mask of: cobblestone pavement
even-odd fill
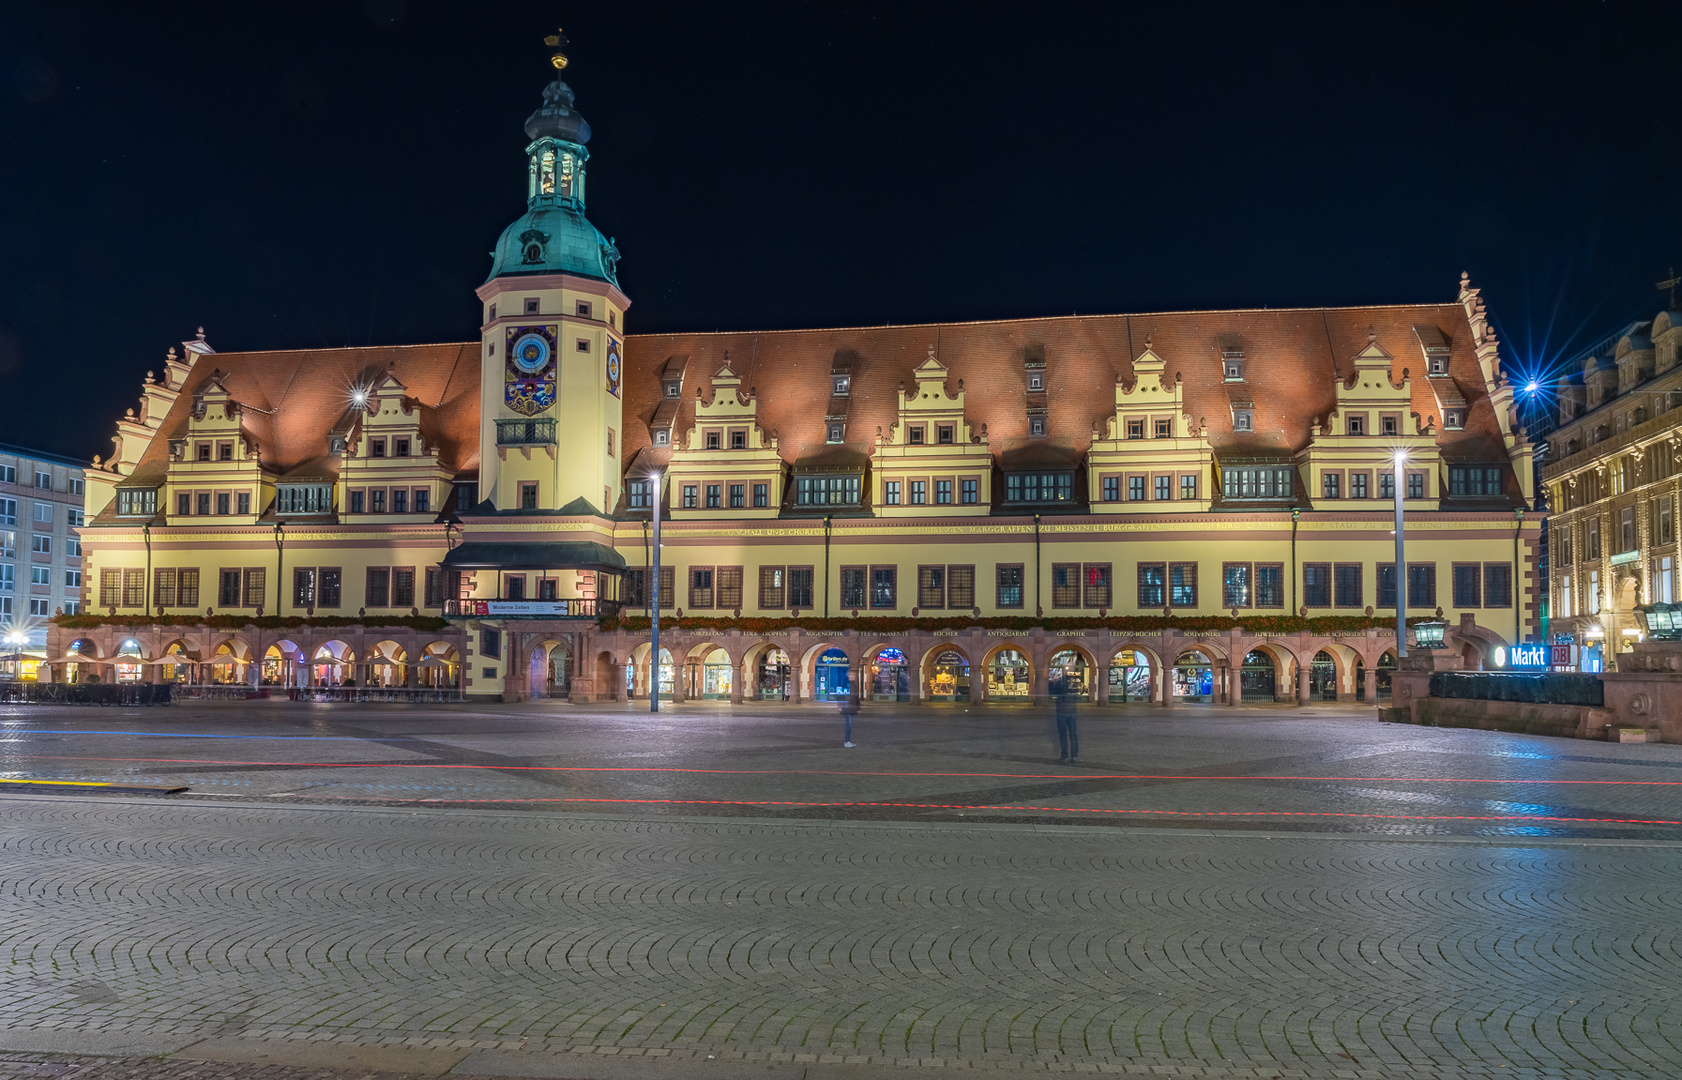
[[[708,819],[446,807],[321,805],[24,794],[0,802],[0,1049],[37,1052],[35,1068],[69,1067],[72,1053],[114,1055],[89,1075],[302,1078],[325,1048],[402,1072],[599,1078],[905,1075],[907,1067],[1200,1076],[1634,1077],[1682,1075],[1678,940],[1682,845],[1655,841],[1282,834],[992,823]]]
[[[837,716],[817,707],[691,705],[649,716],[645,704],[578,708],[549,701],[516,706],[406,707],[261,702],[132,709],[0,707],[0,778],[85,779],[132,784],[187,784],[187,802],[253,797],[285,803],[438,804],[547,810],[788,819],[1079,823],[1383,833],[1682,839],[1682,745],[1604,743],[1379,724],[1370,708],[1349,706],[1226,708],[1208,706],[1084,708],[1080,765],[1058,765],[1050,715],[1012,707],[983,710],[868,706],[858,722],[855,750],[842,749]]]

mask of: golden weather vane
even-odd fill
[[[556,50],[550,57],[551,64],[558,71],[565,69],[569,61],[562,49],[569,43],[561,28],[557,27],[556,32],[545,37],[543,42],[548,46]]]

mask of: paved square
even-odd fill
[[[1677,934],[1682,851],[1676,820],[1682,746],[1602,744],[1387,726],[1326,711],[1263,710],[1087,720],[1081,767],[1057,767],[1041,716],[882,710],[866,717],[859,750],[843,750],[828,715],[694,708],[663,716],[536,706],[449,712],[262,706],[255,709],[29,711],[0,717],[2,775],[159,777],[232,798],[0,794],[0,1049],[193,1055],[192,1046],[322,1043],[419,1048],[458,1073],[593,1076],[714,1075],[721,1064],[814,1076],[891,1069],[1095,1070],[1200,1076],[1667,1076],[1682,1073]]]

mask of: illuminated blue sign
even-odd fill
[[[1544,669],[1549,666],[1550,656],[1548,646],[1542,643],[1516,643],[1508,648],[1508,667],[1512,669]]]

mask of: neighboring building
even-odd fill
[[[1549,436],[1549,462],[1542,471],[1550,505],[1549,585],[1550,635],[1571,638],[1583,651],[1584,666],[1615,668],[1617,653],[1627,651],[1641,635],[1633,610],[1638,604],[1679,599],[1676,519],[1682,494],[1682,476],[1677,457],[1682,442],[1682,363],[1682,312],[1662,311],[1653,320],[1634,322],[1584,354],[1557,386],[1558,423]]]
[[[139,413],[120,423],[117,454],[91,471],[89,618],[65,625],[57,644],[109,656],[127,641],[146,656],[174,655],[178,673],[275,682],[460,680],[469,693],[585,699],[649,694],[652,676],[673,697],[1018,700],[1043,697],[1050,677],[1067,677],[1090,699],[1211,700],[1377,696],[1376,672],[1394,663],[1393,613],[1400,592],[1414,617],[1446,612],[1468,657],[1538,629],[1535,586],[1521,573],[1538,534],[1526,442],[1482,302],[1463,276],[1453,302],[1364,308],[1190,312],[784,332],[624,336],[629,300],[617,285],[618,250],[584,216],[588,128],[558,79],[527,123],[528,210],[496,242],[478,342],[423,346],[215,354],[199,336],[147,380]],[[655,499],[664,507],[662,662],[649,671],[650,515]],[[1393,564],[1393,455],[1403,450],[1409,567],[1400,583]]]
[[[12,631],[21,631],[29,637],[25,648],[38,652],[45,647],[49,616],[59,613],[76,614],[81,606],[83,562],[78,531],[83,523],[84,491],[84,465],[69,458],[0,443],[0,642]],[[10,671],[9,642],[2,657]]]

